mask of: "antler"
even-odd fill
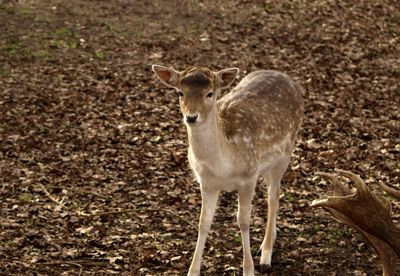
[[[371,192],[359,176],[349,171],[337,170],[338,175],[347,177],[353,182],[356,187],[356,192],[352,191],[339,182],[338,178],[334,175],[326,173],[318,173],[316,174],[330,181],[334,186],[334,195],[325,199],[314,200],[311,205],[313,207],[322,207],[331,213],[336,219],[353,227],[360,231],[364,236],[373,246],[379,257],[383,267],[383,276],[390,276],[395,274],[397,261],[400,257],[400,229],[393,224],[391,216],[391,206],[388,200]],[[389,194],[400,200],[400,192],[385,185],[382,185],[384,190]]]

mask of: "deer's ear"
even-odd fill
[[[224,69],[217,72],[217,76],[220,83],[220,87],[221,89],[228,88],[234,81],[236,77],[239,72],[239,69],[235,67],[232,68]]]
[[[152,69],[157,77],[162,83],[168,87],[174,88],[178,88],[179,76],[180,73],[171,68],[163,67],[165,66],[156,65],[152,65]]]

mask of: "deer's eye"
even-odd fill
[[[207,95],[208,98],[211,98],[213,96],[213,92],[209,92]]]
[[[183,92],[179,91],[178,90],[178,95],[179,97],[183,97],[184,96]]]

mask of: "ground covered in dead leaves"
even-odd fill
[[[236,66],[241,69],[241,77],[255,69],[275,69],[288,73],[304,87],[305,119],[291,165],[284,177],[278,225],[278,236],[270,275],[380,275],[379,262],[370,245],[355,231],[334,221],[325,211],[308,208],[311,201],[331,193],[332,187],[313,175],[318,171],[329,171],[335,168],[347,169],[360,174],[370,187],[380,193],[377,183],[383,182],[399,188],[400,126],[400,5],[398,1],[240,1],[160,1],[129,0],[108,1],[92,0],[48,1],[2,0],[0,7],[0,275],[183,275],[188,269],[197,234],[196,228],[200,207],[199,189],[188,167],[186,156],[187,143],[175,92],[164,88],[155,79],[150,69],[152,63],[168,65],[180,70],[189,65],[206,65],[215,69]],[[203,260],[203,275],[241,275],[241,242],[236,220],[236,194],[227,192],[222,197]],[[266,216],[266,188],[259,184],[255,195],[251,231],[253,257],[258,263]],[[399,204],[393,201],[394,212],[399,214]],[[394,215],[395,222],[399,224],[399,215]]]

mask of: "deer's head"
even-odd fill
[[[238,68],[232,68],[226,69],[216,72],[204,67],[191,67],[183,71],[179,72],[173,69],[158,65],[153,65],[152,68],[159,80],[166,86],[177,90],[179,97],[180,108],[184,118],[184,122],[191,127],[204,123],[210,118],[215,110],[216,103],[216,99],[222,89],[229,87],[233,82],[239,70]]]

